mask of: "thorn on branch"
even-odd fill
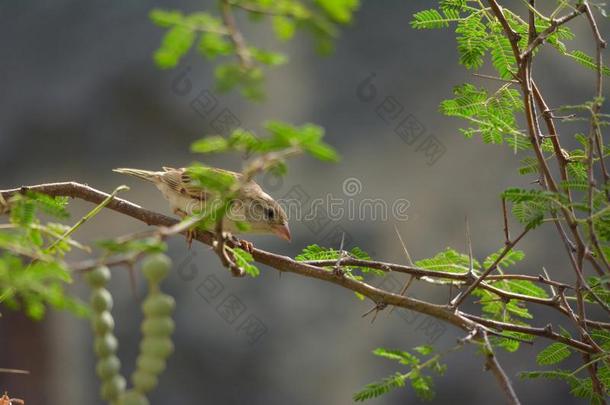
[[[480,331],[478,327],[474,327],[465,337],[461,338],[458,338],[457,342],[459,343],[457,344],[463,345],[467,342],[468,342],[475,338],[476,336]]]
[[[332,272],[335,276],[339,278],[343,278],[345,275],[345,271],[341,266],[341,262],[344,257],[349,254],[346,254],[348,253],[344,251],[344,246],[345,234],[344,232],[341,239],[338,257]]]
[[[384,302],[376,302],[374,306],[360,316],[363,318],[374,312],[374,316],[371,320],[371,324],[376,320],[378,313],[386,308],[387,308],[388,304]]]
[[[338,278],[344,278],[345,276],[345,270],[339,266],[335,266],[332,271],[333,275],[334,275]]]

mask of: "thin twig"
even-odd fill
[[[484,343],[486,362],[486,368],[492,372],[507,398],[509,403],[515,405],[519,405],[520,402],[512,385],[508,377],[498,361],[493,351],[492,345],[490,343],[486,332],[482,331],[483,336],[482,339]]]
[[[241,33],[237,27],[235,19],[231,9],[232,7],[231,3],[227,0],[221,0],[221,9],[223,21],[227,29],[230,38],[235,47],[235,51],[240,62],[241,68],[248,69],[252,68],[252,56]]]
[[[492,264],[473,282],[464,291],[454,298],[450,304],[452,308],[457,308],[470,293],[493,271],[504,258],[521,239],[526,235],[530,228],[525,228],[514,240],[508,243],[500,254]]]

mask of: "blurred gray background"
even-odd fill
[[[438,114],[438,103],[451,96],[452,87],[468,80],[495,89],[499,84],[474,77],[458,65],[453,31],[414,31],[408,25],[412,13],[430,6],[430,1],[364,1],[352,25],[342,30],[332,57],[319,58],[307,34],[286,45],[276,43],[266,24],[254,25],[241,18],[239,22],[250,44],[284,50],[290,55],[290,63],[267,73],[267,102],[254,105],[234,93],[221,95],[213,90],[213,65],[192,51],[175,70],[162,71],[155,67],[151,57],[165,31],[151,24],[147,15],[154,6],[191,11],[214,8],[215,2],[126,0],[121,2],[58,0],[51,3],[39,1],[1,2],[0,13],[0,188],[55,181],[77,180],[108,192],[122,183],[132,187],[123,197],[161,213],[169,210],[153,186],[112,173],[112,167],[154,168],[187,165],[200,157],[188,153],[191,142],[214,131],[214,117],[226,108],[246,127],[257,130],[266,118],[301,124],[311,122],[325,127],[328,141],[343,155],[340,165],[321,163],[306,157],[292,161],[288,175],[280,181],[268,176],[258,180],[278,199],[297,189],[311,197],[342,196],[342,185],[347,178],[356,178],[363,187],[353,199],[381,198],[390,204],[399,198],[410,201],[407,221],[333,221],[316,230],[313,224],[292,221],[293,241],[288,244],[271,237],[252,237],[257,247],[292,256],[311,243],[330,244],[345,231],[350,244],[359,246],[380,260],[406,262],[393,228],[398,227],[414,259],[427,258],[448,246],[465,251],[465,216],[469,219],[475,255],[481,259],[503,245],[499,192],[510,186],[527,186],[531,179],[517,176],[518,159],[508,147],[484,145],[477,139],[465,140],[458,132],[461,122]],[[360,316],[372,306],[340,287],[263,267],[260,278],[233,279],[206,247],[196,243],[190,252],[181,237],[170,241],[170,254],[177,266],[163,287],[177,299],[175,351],[151,399],[151,404],[348,404],[361,387],[401,369],[398,365],[370,354],[375,347],[406,349],[432,342],[441,349],[452,347],[462,332],[404,311],[381,312],[374,321]],[[0,366],[31,370],[30,376],[0,375],[0,387],[30,404],[99,404],[88,321],[51,310],[44,322],[34,323],[15,313],[3,311],[0,320]],[[432,403],[465,402],[479,404],[504,401],[499,389],[473,346],[445,357],[448,369],[445,377],[435,379],[437,395]],[[593,73],[545,51],[535,70],[551,106],[588,100],[593,92]],[[139,337],[140,302],[130,291],[127,273],[117,268],[111,285],[124,376],[133,370]],[[535,369],[534,355],[549,342],[541,341],[514,354],[498,353],[524,403],[576,403],[562,383],[519,381],[516,371]],[[539,275],[543,264],[555,278],[571,281],[572,275],[553,229],[542,228],[525,239],[526,260],[517,271]],[[431,166],[425,154],[393,132],[398,121],[386,122],[376,111],[385,98],[392,97],[403,107],[401,118],[410,114],[422,125],[422,139],[433,134],[447,151]],[[86,242],[146,229],[145,225],[112,212],[103,212],[75,235]],[[189,103],[206,88],[215,95],[219,104],[211,116],[201,117]],[[441,303],[448,299],[448,290],[415,283],[409,294]],[[410,388],[398,390],[371,404],[420,403]],[[240,168],[239,156],[205,157],[208,164],[235,170]],[[373,74],[377,94],[371,102],[358,97],[358,86]],[[572,25],[581,38],[570,47],[591,51],[588,27],[578,22]],[[172,90],[172,82],[187,67],[192,89],[184,95]],[[222,315],[224,299],[240,303],[243,313],[234,321]],[[240,325],[255,318],[261,336],[248,336]],[[553,319],[554,314],[535,310],[540,326]],[[203,287],[211,282],[223,290],[212,299]],[[73,219],[92,206],[75,200]],[[404,279],[394,275],[384,287],[397,289]],[[85,299],[87,290],[77,278],[73,291]],[[138,279],[139,295],[145,294],[143,281]],[[563,126],[571,134],[575,126]]]

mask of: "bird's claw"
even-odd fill
[[[254,247],[253,243],[250,242],[245,240],[240,239],[234,235],[231,235],[227,238],[238,247],[247,252],[251,254],[253,253]]]
[[[245,251],[251,254],[253,253],[254,247],[253,243],[250,242],[245,240],[239,240],[239,246]]]

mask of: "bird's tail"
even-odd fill
[[[137,177],[144,180],[152,182],[156,182],[159,178],[159,172],[144,170],[128,168],[117,168],[112,171],[119,173]]]

